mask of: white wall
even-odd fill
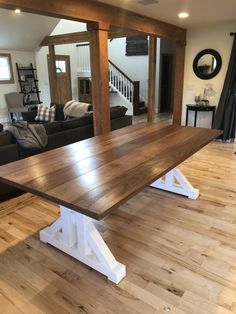
[[[134,81],[140,81],[140,93],[144,100],[147,101],[148,77],[148,56],[125,56],[126,48],[126,38],[120,38],[118,39],[114,39],[109,42],[109,59],[113,62],[125,73]],[[156,88],[156,111],[158,107],[159,78],[159,64],[160,60],[159,56],[160,52],[160,40],[161,39],[157,38],[157,55]]]
[[[193,104],[195,94],[203,94],[204,88],[209,83],[215,92],[214,96],[210,98],[210,104],[218,106],[218,104],[223,85],[231,51],[233,39],[229,34],[231,31],[235,31],[236,27],[236,22],[232,23],[228,23],[215,25],[211,25],[213,26],[187,30],[187,41],[185,65],[184,86],[183,101],[182,124],[185,124],[186,108],[186,104]],[[214,49],[219,52],[222,58],[222,66],[221,70],[217,76],[209,80],[200,80],[194,73],[192,67],[193,60],[197,53],[204,49],[208,49],[209,48]],[[211,120],[211,113],[199,113],[198,126],[209,127]],[[190,125],[193,121],[193,115],[190,115]]]
[[[123,72],[129,76],[131,80],[136,81],[140,81],[140,93],[144,99],[147,99],[147,93],[146,93],[148,81],[148,56],[125,56],[126,48],[126,38],[120,38],[118,39],[114,39],[109,42],[109,59],[117,65]]]
[[[50,96],[50,91],[48,73],[47,57],[48,51],[48,47],[41,47],[35,54],[36,66],[38,71],[39,87],[42,93],[42,100],[45,105],[49,105],[51,101]],[[61,45],[55,46],[55,53],[59,55],[69,55],[70,57],[72,88],[72,95],[73,99],[78,99],[77,74],[77,69],[78,65],[77,58],[77,53],[76,42],[75,44]],[[56,35],[66,33],[70,33],[84,31],[86,30],[86,24],[67,20],[61,20],[50,35]]]
[[[27,66],[31,63],[35,64],[34,52],[26,51],[16,51],[0,50],[0,53],[9,53],[11,54],[12,66],[13,67],[14,83],[12,84],[0,84],[0,117],[1,121],[3,121],[7,119],[7,117],[8,113],[4,95],[11,92],[19,92],[20,90],[19,84],[18,81],[18,77],[16,69],[16,62],[22,65],[23,66]]]

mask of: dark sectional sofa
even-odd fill
[[[83,117],[64,120],[63,114],[61,114],[61,110],[56,110],[56,121],[52,122],[44,122],[45,129],[48,136],[48,145],[43,149],[22,149],[8,131],[4,131],[0,132],[0,165],[2,165],[36,154],[73,143],[82,140],[89,138],[94,136],[93,123],[93,113],[86,113]],[[111,129],[115,130],[132,124],[132,116],[125,115],[127,108],[120,106],[115,107],[111,107]],[[0,182],[0,202],[20,193],[20,191],[14,189],[8,185]],[[27,112],[23,114],[24,121],[25,119],[30,123],[39,123],[33,120],[37,113],[35,112]]]

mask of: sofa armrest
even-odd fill
[[[111,129],[112,131],[117,129],[122,128],[127,126],[132,125],[132,116],[128,115],[125,115],[125,116],[112,119],[111,120]]]

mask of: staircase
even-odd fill
[[[118,93],[121,98],[126,102],[128,107],[133,109],[133,115],[137,115],[148,112],[145,104],[145,102],[140,100],[140,81],[133,81],[120,69],[111,61],[109,59],[109,80],[110,92],[114,92]],[[81,76],[85,73],[87,74],[90,70],[89,49],[89,44],[83,44],[81,45],[77,45],[78,51],[79,68],[79,72]]]
[[[141,99],[140,98],[139,81],[133,81],[120,69],[111,61],[109,59],[109,84],[113,91],[114,90],[126,101],[133,106],[133,115],[137,115],[148,112],[144,102],[139,100]]]

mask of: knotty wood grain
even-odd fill
[[[73,144],[0,167],[0,180],[7,183],[33,193],[80,212],[96,219],[100,219],[107,215],[111,210],[116,208],[141,190],[189,157],[217,136],[220,132],[215,130],[176,126],[165,126],[152,123],[148,124],[143,123]]]

